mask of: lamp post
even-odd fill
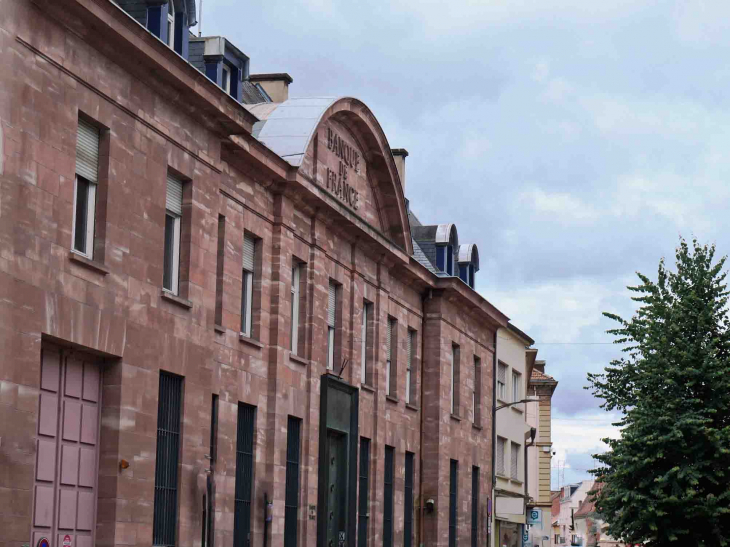
[[[527,398],[521,400],[496,406],[496,389],[495,387],[495,395],[493,399],[492,412],[492,463],[492,515],[490,516],[491,522],[491,530],[490,539],[493,547],[499,547],[494,540],[496,529],[496,461],[496,433],[497,429],[496,414],[498,410],[520,404],[534,402],[539,402],[539,400]],[[527,487],[525,483],[525,495]]]

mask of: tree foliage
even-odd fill
[[[640,306],[629,322],[610,312],[603,314],[619,323],[619,327],[609,331],[624,348],[625,356],[610,363],[603,374],[588,374],[589,388],[603,401],[602,409],[621,412],[621,438],[602,440],[609,445],[607,452],[595,456],[600,463],[592,472],[604,485],[597,494],[596,507],[609,526],[608,535],[652,547],[674,546],[711,547],[730,546],[730,322],[727,312],[728,293],[723,270],[725,258],[715,260],[715,247],[692,242],[691,248],[683,238],[676,250],[676,271],[669,271],[661,260],[656,282],[637,272],[641,284],[627,288],[637,294],[632,298]]]

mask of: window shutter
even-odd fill
[[[504,473],[504,460],[505,442],[503,438],[498,438],[497,443],[497,452],[496,456],[497,466],[497,472]]]
[[[253,237],[247,234],[244,235],[243,254],[243,269],[248,271],[253,272],[254,268],[254,264],[255,242]]]
[[[168,173],[167,180],[166,209],[171,212],[177,215],[182,215],[182,182]]]
[[[330,327],[335,327],[336,309],[336,285],[330,281],[329,285],[328,302],[328,307],[327,322]]]
[[[96,183],[98,179],[99,149],[99,130],[91,124],[80,118],[78,122],[76,159],[76,173],[90,181]]]
[[[392,319],[388,319],[387,325],[386,346],[386,359],[391,361],[391,345],[393,325],[394,321]]]
[[[414,332],[409,330],[407,341],[408,339],[407,348],[407,367],[410,371],[412,364],[412,359]]]
[[[515,443],[511,443],[511,478],[518,479],[518,469],[519,449],[519,445]]]
[[[504,365],[500,364],[498,370],[498,381],[506,385],[506,377],[507,367]]]

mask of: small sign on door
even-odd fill
[[[67,535],[64,536],[63,543],[62,542],[63,547],[72,547],[72,543],[71,536],[67,534]]]

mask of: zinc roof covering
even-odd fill
[[[309,98],[291,98],[282,103],[267,103],[267,107],[273,104],[273,108],[259,108],[260,105],[254,105],[248,109],[261,120],[254,125],[253,133],[255,137],[293,166],[298,167],[302,164],[303,158],[310,141],[323,115],[339,98],[335,97],[311,97]]]

